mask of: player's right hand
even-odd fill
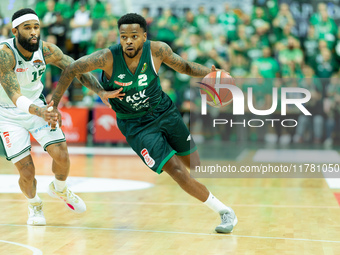
[[[54,105],[53,99],[48,105],[42,108],[41,116],[47,123],[48,121],[49,126],[51,126],[52,130],[54,126],[54,130],[58,121],[58,115],[56,111],[54,111],[53,103]]]

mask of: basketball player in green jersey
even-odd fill
[[[173,52],[166,43],[147,40],[146,27],[146,22],[144,18],[137,14],[130,13],[122,16],[118,22],[120,37],[120,44],[114,45],[107,49],[98,51],[88,56],[83,57],[76,61],[64,70],[52,99],[55,103],[54,108],[57,113],[56,108],[63,94],[75,76],[84,73],[89,72],[98,68],[103,70],[101,80],[103,88],[108,91],[121,91],[117,98],[109,100],[112,108],[116,113],[118,126],[126,138],[128,143],[148,167],[159,174],[163,171],[167,173],[179,184],[181,188],[194,197],[203,202],[214,211],[220,214],[222,222],[215,230],[222,233],[230,233],[237,222],[237,218],[233,210],[226,206],[210,193],[206,187],[191,177],[187,169],[199,165],[200,161],[196,146],[192,139],[188,129],[184,123],[179,112],[171,100],[161,89],[158,71],[162,62],[178,72],[196,77],[202,77],[215,70],[214,66],[210,69],[201,65],[186,61]],[[99,86],[93,83],[94,88]]]

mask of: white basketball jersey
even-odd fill
[[[14,71],[17,77],[18,82],[20,86],[21,94],[34,101],[42,95],[43,85],[40,80],[42,76],[46,69],[46,64],[43,56],[42,47],[42,41],[40,41],[40,46],[38,50],[33,53],[32,57],[28,60],[21,55],[16,46],[15,37],[1,42],[0,45],[4,44],[11,49],[15,57],[16,65],[15,63]],[[0,85],[0,107],[9,108],[16,107],[8,96],[3,87]]]

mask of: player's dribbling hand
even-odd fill
[[[213,65],[212,64],[211,72],[220,71],[222,71],[228,74],[229,76],[230,74],[230,73],[223,69],[218,69]]]
[[[48,122],[48,123],[51,127],[53,126],[55,127],[58,121],[58,115],[53,109],[53,103],[54,105],[53,99],[48,105],[42,108],[42,111],[41,116],[44,120]]]
[[[119,90],[109,91],[102,91],[98,93],[99,96],[105,105],[106,105],[110,108],[112,108],[110,102],[109,104],[109,99],[112,98],[118,98],[120,100],[124,99],[125,93],[119,93],[124,89],[122,88],[117,89]]]

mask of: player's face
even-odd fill
[[[122,46],[123,50],[123,51],[127,57],[132,58],[133,58],[138,55],[138,54],[142,48],[144,43],[146,40],[146,32],[144,32],[143,28],[141,28],[139,24],[125,24],[121,26],[119,30],[120,34],[120,42]]]
[[[34,52],[38,50],[39,49],[40,33],[40,27],[39,23],[35,20],[31,20],[23,23],[19,25],[14,34],[18,39],[18,43],[26,50],[30,52]]]

